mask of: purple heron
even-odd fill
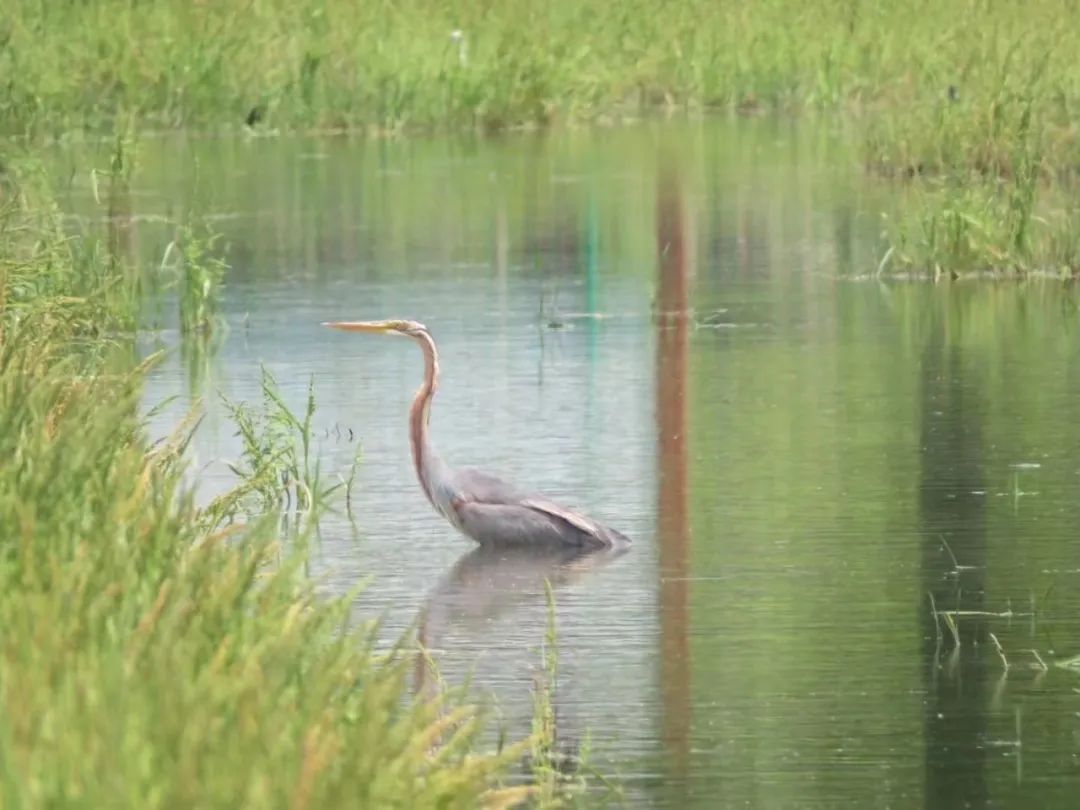
[[[559,505],[540,495],[525,493],[496,477],[472,468],[451,468],[435,451],[429,439],[428,426],[431,403],[438,385],[439,373],[438,351],[432,336],[423,324],[406,319],[358,322],[330,322],[323,325],[340,330],[410,337],[421,347],[425,362],[424,379],[413,400],[409,416],[410,437],[414,467],[424,494],[435,509],[461,532],[483,546],[562,546],[592,548],[625,548],[631,544],[628,538],[582,514]]]

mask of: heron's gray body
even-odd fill
[[[524,493],[499,478],[472,468],[463,468],[451,472],[453,495],[445,504],[436,504],[436,508],[466,535],[484,546],[520,546],[524,545],[590,547],[629,547],[630,541],[625,536],[585,516],[561,506],[540,495]]]
[[[622,534],[606,527],[579,513],[561,506],[541,495],[524,492],[500,478],[475,468],[450,468],[435,451],[427,439],[426,432],[419,434],[414,425],[414,456],[420,459],[417,470],[426,495],[434,508],[461,532],[483,546],[563,546],[581,548],[628,548],[631,542]]]

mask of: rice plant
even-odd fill
[[[316,512],[329,505],[332,494],[353,482],[359,457],[355,457],[347,479],[332,483],[325,480],[313,444],[313,420],[316,410],[314,381],[309,381],[303,414],[299,415],[288,406],[273,375],[264,366],[261,379],[262,406],[260,410],[247,403],[236,403],[223,399],[226,408],[237,429],[242,445],[241,457],[229,466],[242,482],[239,491],[226,495],[233,511],[243,506],[256,513],[281,512]],[[219,501],[214,509],[223,509],[224,501]],[[238,498],[238,492],[250,497]]]
[[[221,236],[206,226],[199,227],[189,223],[181,228],[177,239],[170,243],[162,260],[163,268],[169,261],[174,250],[177,254],[179,317],[182,334],[204,333],[223,327],[219,309],[223,283],[228,267],[226,261],[215,250]]]

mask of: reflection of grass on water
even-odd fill
[[[565,774],[573,771],[573,753],[559,750],[558,731],[554,699],[558,681],[557,626],[553,592],[549,581],[545,580],[545,594],[547,605],[547,624],[541,652],[541,669],[534,679],[532,733],[528,763],[538,790],[538,803],[541,807],[554,805]]]
[[[554,596],[550,581],[545,579],[545,593],[547,609],[547,621],[541,653],[541,666],[534,679],[532,730],[526,761],[535,789],[535,800],[538,807],[553,808],[567,805],[578,806],[588,798],[588,806],[596,806],[618,796],[617,787],[601,775],[591,766],[588,740],[570,745],[560,741],[555,701],[558,682],[557,617]],[[588,776],[592,776],[606,788],[604,796],[588,795]]]
[[[0,792],[5,807],[68,806],[107,807],[166,806],[478,808],[511,806],[516,794],[496,788],[500,776],[523,751],[518,745],[496,754],[481,751],[475,712],[454,695],[424,702],[407,700],[405,655],[377,650],[374,627],[353,628],[348,600],[319,600],[303,572],[305,542],[282,554],[273,519],[213,531],[182,481],[185,429],[151,449],[140,412],[140,390],[147,365],[133,366],[130,297],[111,289],[126,278],[96,253],[66,239],[41,188],[16,178],[17,190],[0,201],[0,459],[0,748]]]
[[[189,391],[193,397],[200,396],[206,389],[212,377],[212,368],[223,344],[223,330],[215,330],[208,333],[203,332],[185,335],[180,342],[180,356],[187,370]]]

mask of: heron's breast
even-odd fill
[[[462,529],[462,522],[456,506],[461,500],[460,495],[450,483],[444,480],[440,480],[431,487],[431,496],[433,504],[438,512],[439,512],[458,529]]]

